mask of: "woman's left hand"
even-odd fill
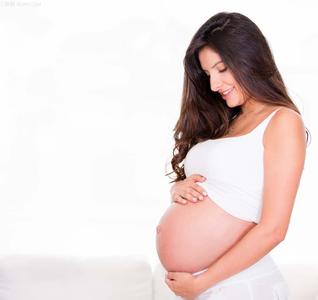
[[[204,291],[200,287],[198,283],[198,278],[194,276],[190,273],[182,272],[167,272],[166,275],[165,281],[168,286],[177,296],[181,296],[182,297],[186,300],[194,300],[198,295]]]

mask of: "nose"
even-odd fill
[[[216,76],[212,77],[211,75],[210,80],[210,87],[212,91],[216,92],[220,89],[221,85],[221,80]]]

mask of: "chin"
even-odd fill
[[[233,107],[241,106],[243,104],[239,103],[241,102],[235,101],[230,100],[226,102],[228,107],[234,108]]]
[[[239,99],[233,98],[226,101],[226,102],[229,107],[233,107],[242,106],[244,103],[245,102]]]

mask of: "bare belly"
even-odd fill
[[[168,271],[188,272],[193,273],[205,269],[221,256],[246,234],[250,229],[256,225],[254,222],[245,221],[235,217],[226,212],[208,197],[203,200],[196,203],[189,203],[185,205],[174,203],[169,207],[160,220],[157,227],[156,244],[159,258],[164,268]]]

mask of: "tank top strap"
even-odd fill
[[[263,134],[265,130],[266,129],[268,124],[277,111],[278,111],[283,108],[281,107],[279,108],[278,108],[271,112],[261,123],[257,126],[259,131]]]

